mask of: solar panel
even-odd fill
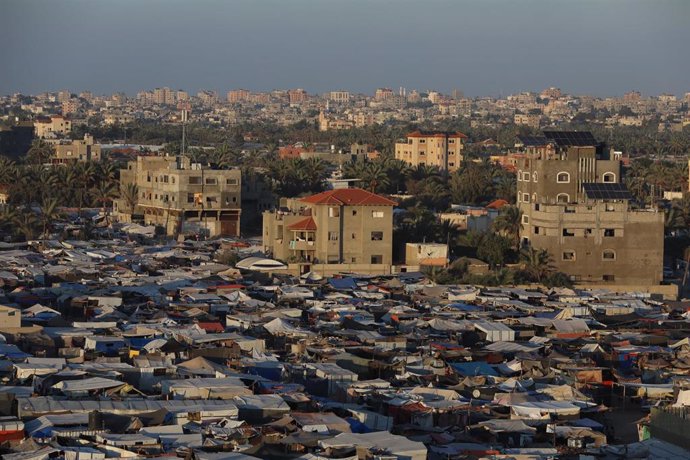
[[[560,146],[596,146],[600,144],[589,131],[544,131],[543,133],[546,138],[555,142]]]
[[[623,184],[615,183],[616,184],[608,183],[585,183],[582,184],[585,194],[589,199],[606,200],[632,200],[633,198],[631,194]]]
[[[524,146],[542,146],[548,144],[549,140],[545,137],[541,136],[517,136],[518,141]]]

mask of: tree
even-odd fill
[[[516,251],[519,251],[520,241],[520,232],[523,230],[522,219],[523,212],[516,206],[512,205],[501,208],[499,215],[495,220],[493,224],[494,230],[511,239],[514,247]]]
[[[47,235],[53,222],[60,214],[58,207],[58,200],[54,197],[44,199],[41,205],[41,216],[40,220],[42,225],[42,235],[44,239],[47,239]]]
[[[522,262],[526,271],[534,281],[541,283],[545,278],[555,271],[552,258],[546,249],[525,248],[521,253]]]
[[[106,219],[106,224],[110,225],[109,222],[108,203],[111,203],[113,198],[117,197],[117,191],[116,187],[113,183],[102,181],[93,189],[93,193],[96,198],[96,201],[101,204],[102,210],[105,215]]]
[[[19,213],[15,219],[15,224],[19,233],[24,236],[26,241],[32,240],[35,236],[37,228],[39,222],[35,214],[28,209],[24,209],[21,213]]]
[[[133,183],[126,183],[120,190],[120,196],[125,202],[129,211],[129,215],[134,214],[134,211],[138,203],[139,197],[139,193],[138,186]]]
[[[26,160],[28,164],[41,165],[48,163],[54,151],[53,147],[45,141],[41,139],[36,139],[32,144],[30,148],[27,153]]]
[[[492,233],[486,233],[483,237],[477,248],[477,257],[482,260],[488,263],[492,268],[501,267],[505,264],[510,250],[510,241],[508,238]]]

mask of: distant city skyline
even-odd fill
[[[457,88],[469,97],[506,95],[523,91],[538,91],[554,85],[567,93],[617,97],[633,89],[649,96],[668,92],[680,96],[690,91],[690,62],[684,45],[690,41],[690,2],[683,0],[612,0],[608,1],[510,0],[463,1],[437,0],[320,1],[316,0],[210,1],[153,0],[145,2],[122,0],[118,2],[13,0],[0,0],[0,94],[22,93],[31,94],[65,89],[105,94],[121,91],[133,96],[138,91],[167,86],[194,94],[201,89],[217,90],[222,97],[227,90],[245,88],[257,92],[301,87],[312,94],[341,89],[372,95],[377,87],[435,90],[448,93]]]

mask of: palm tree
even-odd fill
[[[27,153],[26,158],[27,163],[38,165],[44,164],[48,162],[53,153],[53,147],[45,141],[41,139],[36,139],[32,144],[30,148]]]
[[[523,230],[522,219],[523,214],[519,207],[512,205],[502,207],[499,215],[493,223],[494,230],[510,238],[513,242],[515,250],[519,252],[520,238],[520,232]]]
[[[139,196],[138,186],[133,183],[128,183],[123,187],[121,187],[120,192],[120,196],[125,202],[128,208],[130,215],[134,213],[135,208],[138,204]]]
[[[552,258],[548,251],[544,249],[527,248],[521,252],[521,258],[526,271],[534,280],[540,283],[550,274],[555,271]]]
[[[18,215],[14,222],[17,227],[18,232],[24,236],[26,241],[28,241],[34,238],[39,221],[38,220],[35,214],[28,209],[26,209]]]
[[[108,205],[117,195],[117,188],[113,183],[102,181],[93,189],[93,193],[95,197],[97,202],[101,204],[102,210],[105,216],[106,220],[106,224],[109,225],[109,220]]]
[[[47,239],[47,234],[53,221],[57,218],[60,214],[58,207],[58,200],[54,197],[44,199],[41,205],[41,215],[42,233],[44,240]]]

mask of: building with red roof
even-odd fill
[[[463,160],[463,155],[464,143],[467,138],[465,134],[459,132],[451,133],[418,131],[407,134],[406,139],[395,144],[395,157],[413,166],[436,166],[442,170],[451,172],[457,170]]]
[[[389,271],[392,261],[393,208],[397,203],[389,198],[358,188],[336,189],[297,199],[282,199],[281,209],[265,212],[263,222],[263,246],[266,253],[289,264],[298,264],[300,273],[311,271],[318,265],[347,265],[354,271],[380,273]]]

